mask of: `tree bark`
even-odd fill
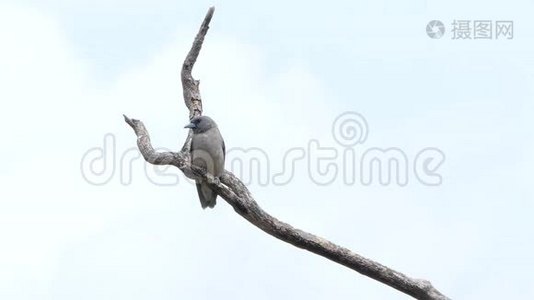
[[[414,279],[374,261],[359,255],[346,248],[337,245],[323,238],[293,227],[289,224],[283,222],[270,215],[259,206],[245,185],[231,172],[227,171],[219,178],[215,178],[203,170],[191,165],[189,151],[192,133],[190,131],[180,152],[156,152],[151,144],[149,135],[143,123],[139,120],[131,119],[124,115],[124,119],[133,129],[137,137],[138,148],[147,162],[156,165],[172,165],[178,167],[188,178],[204,178],[214,190],[244,218],[265,232],[283,241],[331,260],[355,271],[385,284],[417,299],[445,300],[449,298],[442,294],[428,281],[420,279]],[[210,7],[202,23],[191,48],[184,61],[181,72],[184,102],[189,111],[189,119],[202,114],[202,101],[199,89],[199,81],[194,79],[191,74],[192,70],[200,51],[212,17],[214,12],[214,7]]]

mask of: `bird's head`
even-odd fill
[[[199,116],[192,119],[191,119],[190,123],[185,126],[184,128],[188,128],[192,129],[194,133],[202,133],[212,128],[216,128],[217,126],[216,124],[210,117],[206,116]]]

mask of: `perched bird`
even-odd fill
[[[193,133],[190,152],[191,156],[191,161],[193,165],[203,168],[210,174],[218,178],[224,173],[225,151],[225,146],[224,141],[216,124],[209,116],[200,116],[191,119],[191,122],[184,128],[191,128]],[[197,179],[196,185],[199,198],[203,209],[207,207],[213,208],[216,203],[217,193],[211,189],[207,183]]]

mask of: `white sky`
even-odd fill
[[[306,148],[311,139],[342,151],[330,133],[334,118],[347,110],[363,114],[370,128],[362,149],[399,147],[412,162],[419,149],[437,147],[447,156],[439,170],[444,183],[436,187],[421,185],[410,172],[408,186],[346,185],[340,180],[323,187],[311,182],[305,162],[296,163],[296,175],[288,186],[262,185],[253,180],[250,188],[262,208],[295,226],[320,235],[411,276],[431,280],[438,289],[454,299],[533,299],[534,206],[531,179],[533,141],[534,25],[532,0],[494,4],[481,1],[434,3],[423,1],[331,1],[323,3],[272,1],[264,3],[157,1],[0,1],[0,126],[4,138],[0,153],[4,160],[0,173],[0,299],[248,299],[254,294],[257,299],[408,299],[399,292],[335,264],[274,239],[243,220],[221,199],[215,210],[201,210],[193,185],[180,176],[155,179],[164,184],[179,178],[178,186],[153,185],[140,158],[132,162],[130,185],[120,184],[127,167],[119,160],[124,153],[135,158],[135,137],[120,114],[142,119],[151,133],[153,145],[178,150],[186,135],[187,109],[183,106],[178,70],[208,7],[214,3],[217,11],[193,75],[200,80],[205,112],[217,121],[229,148],[260,148],[268,154],[272,174],[281,171],[284,152],[293,148]],[[441,40],[432,40],[425,35],[425,25],[432,19],[441,19],[449,30],[453,19],[514,20],[514,40],[451,40],[449,31]],[[101,147],[107,133],[113,134],[116,144],[115,168],[106,171],[112,180],[100,187],[85,182],[79,167],[83,156],[90,148]]]

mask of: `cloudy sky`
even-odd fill
[[[229,151],[227,165],[245,180],[261,206],[283,221],[322,236],[413,277],[428,279],[442,292],[455,299],[533,299],[534,205],[531,171],[533,167],[534,26],[532,1],[511,1],[495,4],[485,1],[330,1],[323,3],[276,1],[257,3],[241,1],[60,1],[0,0],[0,126],[2,133],[0,180],[0,299],[251,299],[351,299],[410,299],[395,290],[331,262],[270,237],[238,216],[222,199],[214,210],[201,210],[193,184],[174,169],[155,169],[139,158],[132,130],[122,120],[122,113],[144,120],[155,146],[178,151],[186,135],[187,114],[178,77],[180,65],[209,6],[217,6],[211,27],[193,74],[199,80],[206,114],[217,120]],[[360,178],[375,174],[366,169],[363,157],[372,150],[395,149],[405,163],[399,165],[407,184],[382,183],[376,178],[366,185]],[[489,20],[493,34],[490,39],[454,39],[453,20]],[[446,31],[441,39],[432,39],[424,32],[429,20],[442,20]],[[498,21],[513,21],[513,39],[496,35]],[[344,130],[338,126],[346,116],[360,131]],[[241,158],[252,153],[260,163]],[[291,155],[299,157],[293,165],[286,162]],[[420,161],[423,152],[429,164]],[[347,182],[346,174],[357,174]]]

